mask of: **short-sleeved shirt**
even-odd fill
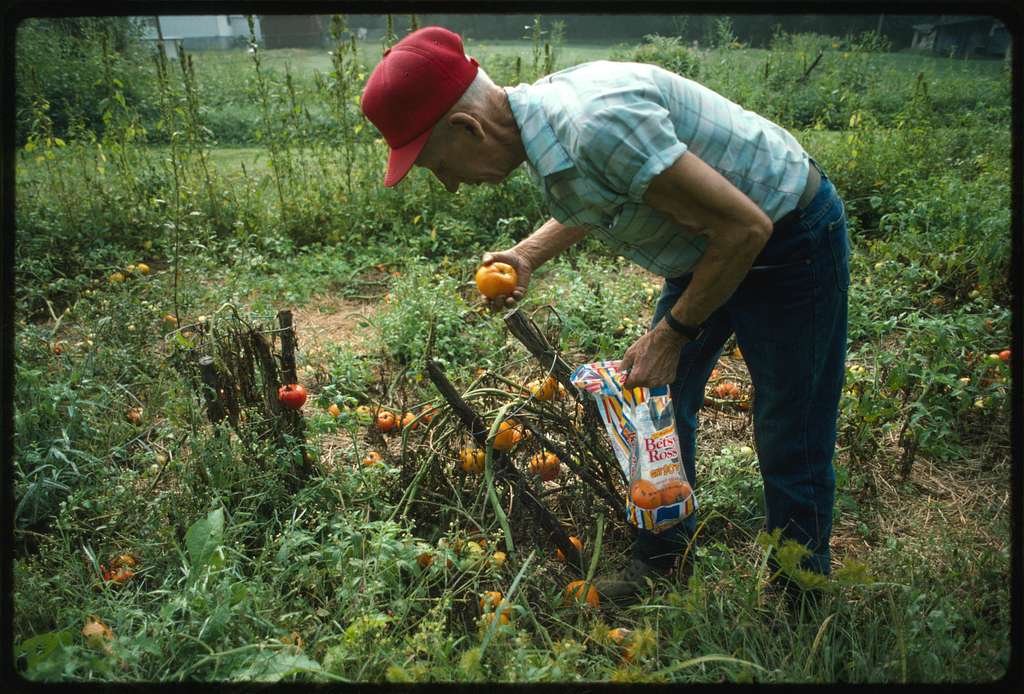
[[[617,252],[660,276],[675,277],[688,272],[705,251],[706,236],[688,230],[642,201],[650,181],[674,162],[689,149],[754,201],[774,222],[795,208],[808,178],[809,158],[802,146],[786,130],[703,86],[653,65],[596,60],[557,72],[532,83],[505,88],[525,148],[529,173],[542,190],[552,216],[563,225],[584,227]]]

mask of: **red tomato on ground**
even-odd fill
[[[307,390],[300,384],[289,384],[279,387],[278,396],[280,404],[287,409],[297,410],[302,407],[307,398]]]

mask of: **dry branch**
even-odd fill
[[[281,353],[281,366],[282,378],[285,383],[293,384],[298,382],[295,353],[296,343],[293,325],[293,318],[291,310],[280,310],[277,315],[281,331],[280,335],[282,348]]]
[[[278,401],[278,390],[280,386],[280,382],[276,363],[274,359],[270,342],[256,329],[250,331],[250,338],[253,350],[257,360],[259,368],[263,375],[263,404],[269,419],[280,416],[284,409]]]
[[[814,68],[816,67],[823,56],[824,52],[820,49],[817,56],[809,67],[805,71],[802,75],[797,81],[797,85],[806,82]]]
[[[291,310],[280,310],[277,316],[280,327],[281,347],[281,353],[280,358],[282,379],[287,383],[292,384],[298,382],[295,353],[297,348],[297,341],[294,330],[292,314]],[[283,419],[286,430],[300,442],[302,458],[299,472],[302,479],[307,479],[313,474],[313,458],[306,443],[305,428],[305,422],[300,411],[284,409]],[[277,398],[276,388],[273,397]]]

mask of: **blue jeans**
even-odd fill
[[[763,481],[767,531],[782,527],[784,536],[805,544],[813,553],[804,563],[804,568],[828,575],[830,568],[829,542],[834,502],[834,456],[839,402],[845,374],[849,272],[849,247],[844,206],[831,182],[823,175],[818,192],[794,222],[777,226],[752,268],[732,296],[707,319],[702,337],[683,346],[674,382],[670,385],[685,470],[700,498],[695,468],[697,413],[703,403],[705,386],[727,340],[733,333],[746,361],[755,391],[753,407],[754,437]],[[640,530],[632,551],[635,557],[663,567],[672,562],[696,529],[696,512],[684,522],[660,534]],[[691,280],[691,274],[666,280],[654,312],[652,326],[673,306]]]

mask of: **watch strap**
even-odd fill
[[[676,319],[671,313],[671,311],[666,311],[663,318],[670,328],[692,341],[699,338],[702,332],[701,327],[686,325]]]

